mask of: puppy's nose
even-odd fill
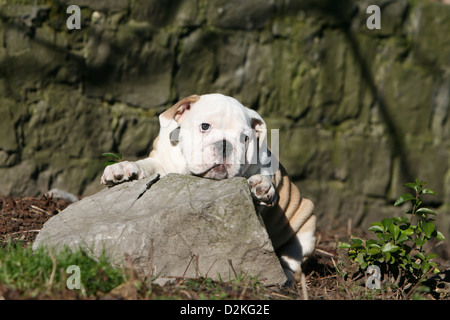
[[[217,155],[221,155],[223,158],[227,158],[228,157],[232,154],[233,150],[233,146],[232,145],[229,141],[225,140],[220,140],[222,141],[219,141],[214,144],[216,149],[216,153]]]

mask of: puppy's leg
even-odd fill
[[[124,161],[110,165],[106,167],[101,178],[101,183],[107,185],[112,185],[126,181],[141,179],[148,177],[154,173],[159,173],[160,166],[156,160],[152,158],[147,158],[136,162]]]
[[[247,179],[249,184],[250,190],[253,197],[263,205],[272,206],[276,203],[276,192],[274,187],[270,176],[260,174],[256,174]]]
[[[295,273],[301,270],[301,266],[314,251],[316,246],[316,237],[315,233],[316,225],[316,216],[311,216],[305,223],[299,231],[286,243],[276,251],[279,256],[283,267]]]

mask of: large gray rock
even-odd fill
[[[151,270],[160,277],[177,276],[195,277],[202,276],[226,280],[234,278],[236,273],[241,275],[258,276],[261,281],[268,284],[284,284],[287,279],[275,253],[263,223],[255,210],[245,177],[219,181],[210,180],[185,175],[171,174],[162,178],[148,189],[147,184],[152,178],[125,183],[106,189],[73,204],[49,220],[38,235],[33,248],[45,245],[59,249],[66,245],[72,248],[80,246],[97,256],[103,249],[113,262],[121,265],[126,255],[130,256],[134,265],[147,273]]]

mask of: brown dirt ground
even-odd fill
[[[340,239],[349,239],[349,232],[345,227],[331,232],[318,232],[318,241],[317,250],[306,266],[304,282],[299,279],[295,288],[265,287],[262,293],[259,288],[254,289],[244,284],[239,288],[235,287],[231,289],[225,284],[223,290],[229,292],[227,298],[234,299],[307,299],[322,300],[375,299],[399,299],[412,298],[400,288],[388,288],[382,292],[373,293],[365,288],[365,275],[358,272],[356,267],[349,262],[337,248]],[[9,241],[15,242],[20,241],[25,246],[31,245],[37,234],[47,220],[60,212],[70,204],[66,201],[43,197],[0,197],[0,250]],[[125,283],[107,294],[95,298],[100,299],[151,299],[157,297],[174,297],[184,299],[196,299],[209,295],[210,287],[199,282],[195,289],[187,285],[185,279],[179,279],[175,282],[161,286],[153,285],[151,295],[136,290],[135,286]],[[450,274],[448,269],[443,273],[445,277],[443,293],[438,290],[438,283],[442,288],[443,279],[430,278],[430,285],[433,291],[423,296],[428,299],[450,299],[448,292]],[[65,291],[41,294],[32,297],[42,299],[74,299],[85,298],[72,292]],[[28,298],[23,293],[4,287],[0,282],[0,295],[8,299]],[[302,290],[302,283],[306,285],[306,290]],[[448,265],[448,260],[443,262]]]
[[[59,200],[48,198],[44,196],[40,197],[33,197],[28,197],[20,198],[6,197],[0,198],[0,248],[9,240],[23,242],[24,246],[32,243],[45,222],[50,218],[60,212],[70,204],[63,200]]]

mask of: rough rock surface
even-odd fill
[[[147,189],[148,179],[125,183],[106,189],[73,204],[46,223],[33,244],[33,248],[43,245],[59,248],[67,245],[72,248],[81,246],[97,256],[104,248],[106,253],[114,263],[121,264],[126,254],[130,256],[134,265],[146,272],[151,272],[162,277],[183,275],[187,277],[206,276],[216,279],[228,280],[235,277],[234,273],[255,276],[266,283],[275,284],[285,284],[286,277],[272,246],[262,221],[256,213],[246,180],[242,178],[218,181],[177,174],[171,174],[164,177]]]

